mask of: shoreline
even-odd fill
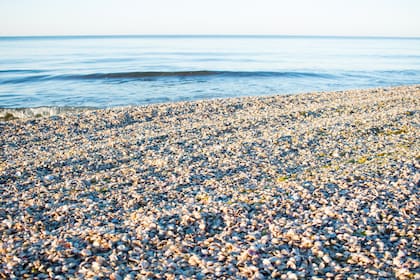
[[[179,104],[211,101],[238,100],[250,98],[279,97],[285,97],[298,95],[301,96],[313,94],[319,94],[332,92],[336,93],[341,92],[364,91],[390,90],[408,87],[418,87],[420,84],[410,84],[406,85],[382,87],[362,88],[346,89],[334,91],[319,91],[295,93],[286,93],[288,94],[277,93],[262,95],[254,95],[231,97],[220,97],[189,100],[185,101],[181,100],[177,101],[171,101],[151,103],[146,104],[115,106],[102,107],[84,106],[48,106],[26,107],[9,108],[7,107],[0,107],[0,121],[6,121],[16,119],[24,119],[39,118],[81,113],[89,111],[104,110],[121,110],[125,109],[130,110],[130,108],[140,108],[144,107],[174,104]]]
[[[195,279],[217,278],[238,279],[262,279],[280,277],[287,279],[357,278],[363,276],[368,279],[387,278],[411,279],[420,277],[418,254],[420,244],[416,233],[420,224],[418,187],[420,180],[420,85],[301,94],[217,99],[103,109],[39,118],[0,121],[0,140],[2,147],[0,167],[0,278],[42,277],[87,278],[96,276],[117,279],[151,278],[156,277]]]

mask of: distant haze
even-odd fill
[[[256,34],[314,35],[363,36],[381,36],[420,37],[420,0],[354,0],[350,1],[330,0],[178,0],[76,0],[69,1],[49,0],[0,0],[0,36],[49,35],[94,35],[159,34]]]

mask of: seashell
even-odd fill
[[[189,259],[188,258],[188,263],[193,266],[199,266],[201,263],[201,261],[197,255],[191,255]]]

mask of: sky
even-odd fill
[[[125,35],[148,34],[216,34],[289,35],[325,35],[348,36],[379,36],[420,37],[420,0],[252,0],[84,0],[0,0],[0,36],[65,35]]]

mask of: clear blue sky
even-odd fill
[[[0,0],[0,36],[13,35],[74,35],[137,34],[269,34],[369,36],[411,36],[420,37],[420,0],[256,0],[89,0]]]

